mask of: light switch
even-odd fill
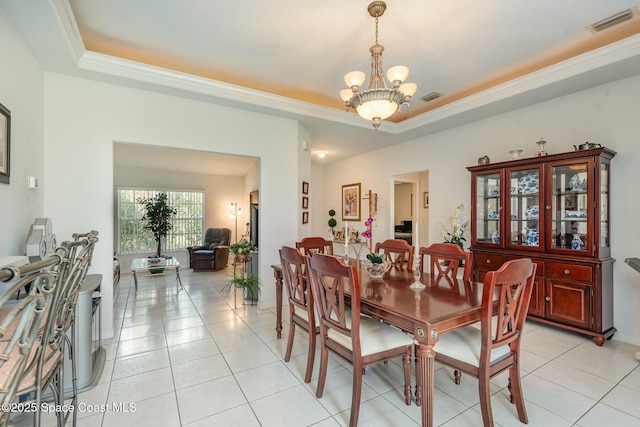
[[[28,189],[36,189],[38,186],[38,180],[36,177],[30,176],[28,178]]]

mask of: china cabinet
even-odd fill
[[[616,152],[604,147],[519,159],[498,163],[468,167],[472,175],[471,245],[474,280],[482,281],[487,272],[498,268],[507,260],[529,256],[537,265],[537,276],[528,314],[531,319],[592,336],[597,344],[601,345],[616,332],[613,323],[613,260],[610,255],[609,177],[610,163]]]

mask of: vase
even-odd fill
[[[235,261],[238,262],[246,263],[248,260],[248,254],[236,254],[235,257]]]
[[[363,265],[366,271],[368,272],[370,279],[381,279],[384,275],[391,267],[391,262],[385,259],[382,263],[373,263],[368,259],[363,261]]]
[[[573,234],[573,238],[571,242],[571,248],[574,250],[581,250],[582,248],[582,241],[579,234]]]

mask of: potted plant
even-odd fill
[[[157,257],[161,257],[161,244],[162,238],[167,236],[168,232],[172,229],[171,218],[177,214],[177,209],[170,206],[167,201],[168,197],[166,193],[159,193],[151,197],[139,197],[136,202],[142,205],[144,212],[142,219],[144,223],[143,227],[151,232],[157,244]]]
[[[328,219],[328,224],[330,228],[330,234],[331,240],[333,240],[334,234],[334,227],[336,227],[337,223],[336,219],[334,217],[336,213],[335,210],[331,209],[328,213],[330,217],[329,221]]]
[[[246,262],[248,257],[249,253],[258,249],[256,245],[252,241],[248,241],[243,239],[238,242],[234,243],[229,246],[229,250],[234,256],[235,261],[240,262]]]
[[[241,273],[240,275],[236,275],[223,286],[222,292],[229,295],[234,287],[243,289],[244,299],[253,303],[258,301],[258,297],[261,290],[261,283],[258,277],[252,274],[248,274],[245,278]]]

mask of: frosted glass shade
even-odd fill
[[[344,77],[344,81],[346,85],[350,88],[354,86],[359,87],[364,83],[366,76],[364,72],[360,71],[354,71],[347,73]]]
[[[412,96],[416,93],[417,89],[417,84],[413,83],[405,83],[401,85],[400,84],[399,91],[401,92],[406,96]]]
[[[396,81],[403,82],[408,77],[409,73],[409,69],[404,66],[394,66],[389,69],[386,74],[388,80],[392,83]]]
[[[395,113],[399,105],[386,99],[382,100],[374,100],[365,102],[357,106],[356,109],[357,113],[362,117],[368,120],[372,120],[374,118],[379,118],[383,120],[389,117]]]
[[[344,101],[346,102],[347,101],[353,96],[353,91],[350,89],[342,89],[340,92],[340,98]]]

